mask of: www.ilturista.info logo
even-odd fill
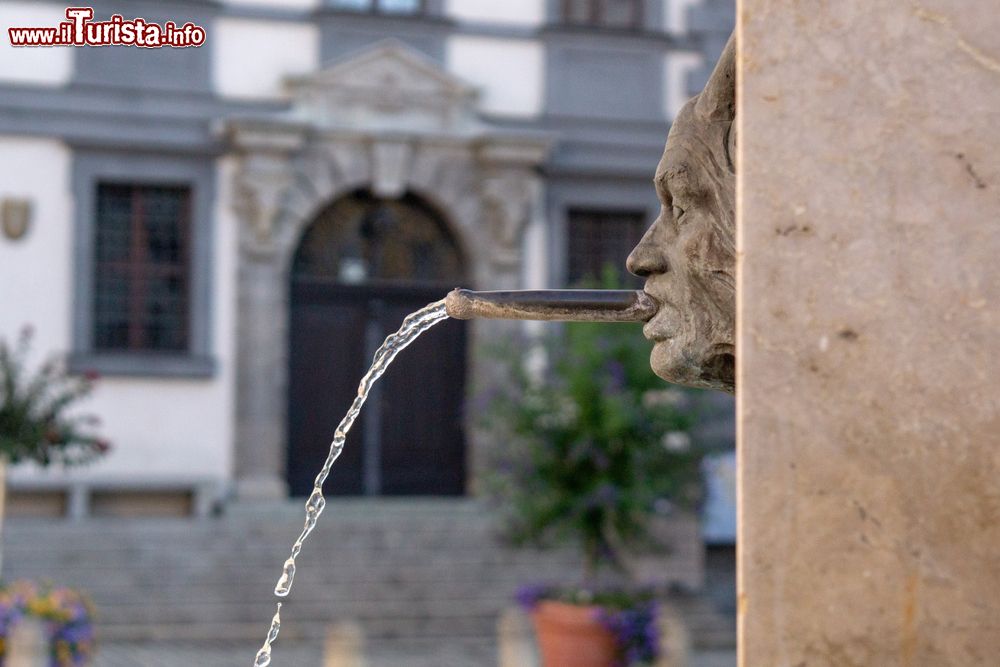
[[[189,22],[179,26],[171,20],[161,25],[138,17],[128,20],[117,14],[113,15],[106,21],[93,21],[94,11],[92,7],[70,7],[65,10],[66,20],[53,27],[8,27],[8,34],[11,45],[15,47],[84,46],[105,46],[120,45],[153,48],[169,47],[180,48],[201,46],[206,41],[206,32],[204,28]]]

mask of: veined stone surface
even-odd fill
[[[741,664],[748,667],[995,666],[1000,649],[1000,404],[1000,233],[1000,153],[997,149],[1000,106],[1000,17],[993,2],[960,0],[844,0],[836,3],[744,0],[739,9],[738,218],[739,238],[738,395],[741,490]]]

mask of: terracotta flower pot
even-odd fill
[[[614,636],[597,619],[598,606],[583,606],[554,601],[541,601],[534,609],[532,616],[539,644],[543,667],[613,667],[616,657],[616,644]]]

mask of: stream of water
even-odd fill
[[[293,544],[289,558],[284,562],[281,574],[274,590],[276,597],[287,597],[291,591],[296,569],[296,560],[306,539],[315,527],[326,503],[322,488],[334,463],[342,452],[347,435],[363,406],[373,385],[384,373],[398,353],[431,327],[447,318],[444,299],[430,304],[407,316],[398,331],[388,336],[376,352],[371,366],[360,382],[357,395],[349,409],[337,427],[326,459],[315,479],[313,489],[305,504],[305,522],[302,531]],[[271,662],[271,647],[280,630],[280,611],[282,604],[278,602],[267,636],[253,663],[254,667],[267,667]]]

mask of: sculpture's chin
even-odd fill
[[[668,382],[680,385],[725,391],[729,393],[735,393],[735,356],[729,351],[708,354],[702,351],[696,353],[678,346],[674,339],[655,343],[651,355],[651,366],[657,375]]]
[[[731,393],[735,393],[735,356],[730,352],[711,355],[702,366],[701,377],[707,388],[717,389]]]

